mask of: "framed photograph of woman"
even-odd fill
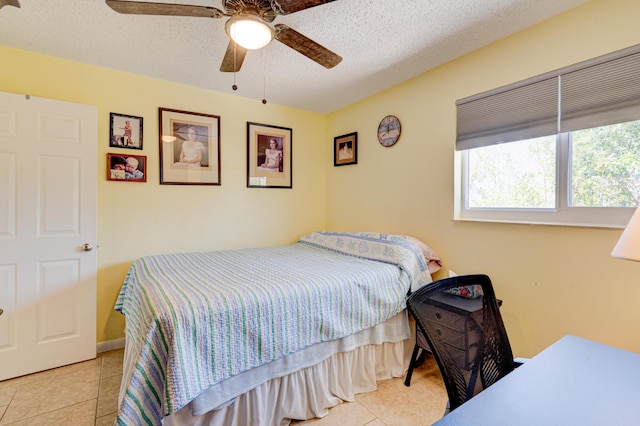
[[[247,187],[266,188],[292,188],[292,129],[278,126],[248,122],[247,127]]]
[[[146,182],[146,156],[130,155],[123,154],[107,153],[107,180],[120,181],[142,182]]]
[[[159,108],[160,184],[199,185],[221,185],[220,154],[220,117],[215,115],[177,110],[165,108]]]
[[[134,116],[115,113],[110,113],[110,147],[136,149],[143,150],[143,118]]]
[[[334,166],[340,166],[353,164],[357,164],[357,132],[350,133],[340,136],[334,138]]]

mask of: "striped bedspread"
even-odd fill
[[[143,257],[133,263],[122,286],[115,309],[126,316],[127,347],[135,348],[136,353],[126,355],[134,360],[131,373],[124,377],[117,423],[122,425],[161,424],[162,418],[181,408],[209,387],[239,373],[280,358],[313,344],[342,337],[373,326],[390,318],[405,308],[406,294],[431,280],[426,263],[416,247],[401,237],[367,233],[353,234],[318,232],[306,236],[289,246],[193,253],[180,253]]]

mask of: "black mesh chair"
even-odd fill
[[[485,275],[465,275],[442,279],[426,285],[415,292],[408,298],[407,307],[416,321],[416,326],[436,360],[444,380],[449,399],[446,414],[511,372],[518,364],[514,360],[507,334],[501,316],[498,303],[489,277]],[[466,298],[459,295],[462,289],[471,289],[473,294],[482,294],[476,298]],[[412,358],[412,364],[417,353],[417,345]],[[406,385],[410,379],[410,371]]]

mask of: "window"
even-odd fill
[[[507,208],[554,209],[556,205],[556,142],[555,137],[544,137],[528,140],[473,149],[468,152],[468,177],[469,195],[468,208]]]
[[[598,226],[624,227],[640,200],[640,46],[629,49],[505,87],[458,101],[457,152],[456,219]]]
[[[570,195],[569,206],[574,207],[637,207],[640,200],[640,120],[595,128],[576,131],[571,133],[571,155],[570,162],[571,166]]]

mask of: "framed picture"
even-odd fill
[[[292,188],[292,129],[283,127],[247,122],[247,187],[268,188]]]
[[[146,156],[120,154],[108,153],[107,156],[107,180],[141,182],[146,182]]]
[[[110,147],[137,149],[143,150],[143,118],[139,117],[115,113],[110,113]]]
[[[357,132],[350,133],[340,136],[334,138],[334,166],[340,166],[353,164],[357,164]]]
[[[163,108],[159,108],[159,124],[160,184],[207,185],[221,185],[220,156],[220,116]]]

